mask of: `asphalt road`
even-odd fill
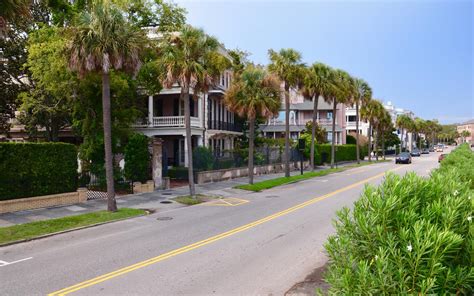
[[[404,175],[408,171],[414,171],[422,175],[428,175],[430,170],[438,166],[437,159],[439,152],[414,158],[412,165],[396,165],[392,162],[371,165],[275,188],[259,193],[242,193],[225,203],[205,204],[177,209],[55,236],[48,238],[0,248],[0,279],[2,295],[63,295],[205,295],[282,295],[294,284],[302,280],[317,267],[326,262],[323,245],[328,235],[333,232],[332,221],[336,211],[344,206],[350,206],[358,197],[365,183],[378,184],[386,171]]]

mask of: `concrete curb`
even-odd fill
[[[3,247],[17,244],[45,238],[61,234],[75,231],[94,227],[106,224],[122,221],[140,217],[146,216],[151,214],[154,213],[148,210],[145,210],[146,213],[139,215],[131,217],[122,218],[120,219],[103,222],[93,224],[74,228],[42,235],[35,237],[19,240],[0,244],[0,248]]]

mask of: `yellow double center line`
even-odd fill
[[[158,256],[117,270],[91,279],[49,294],[49,296],[64,295],[74,292],[87,287],[92,286],[116,277],[130,272],[159,262],[175,256],[204,246],[222,239],[236,234],[254,227],[290,213],[340,193],[351,189],[372,180],[382,176],[386,173],[384,172],[342,188],[319,197],[314,198],[302,203],[282,211],[242,226],[238,227],[226,232],[208,238],[172,251],[163,254]],[[398,167],[389,171],[394,171],[399,169],[402,167]]]

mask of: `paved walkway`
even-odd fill
[[[31,222],[75,215],[102,210],[106,209],[107,204],[106,200],[91,200],[83,203],[72,205],[38,209],[0,214],[0,227],[2,227]],[[134,194],[117,197],[117,203],[119,208],[130,208],[151,209],[161,211],[185,206],[170,200],[171,198],[189,194],[189,189],[187,185],[166,190],[159,190],[149,193]],[[249,194],[250,192],[243,190],[233,189],[234,186],[248,183],[248,177],[244,177],[223,181],[196,185],[196,193],[200,194],[224,197]],[[271,174],[255,176],[254,182],[257,182],[284,176],[283,172],[276,174]],[[292,171],[290,175],[297,175],[301,171]],[[318,170],[327,169],[324,165],[316,169]],[[352,162],[338,165],[341,166],[352,164]]]

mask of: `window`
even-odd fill
[[[327,132],[327,138],[328,142],[332,142],[332,132]]]
[[[333,115],[332,111],[328,111],[326,115],[328,117],[326,118],[332,120],[333,116]]]
[[[355,122],[356,120],[356,116],[354,115],[349,115],[348,117],[348,121],[351,122]]]

